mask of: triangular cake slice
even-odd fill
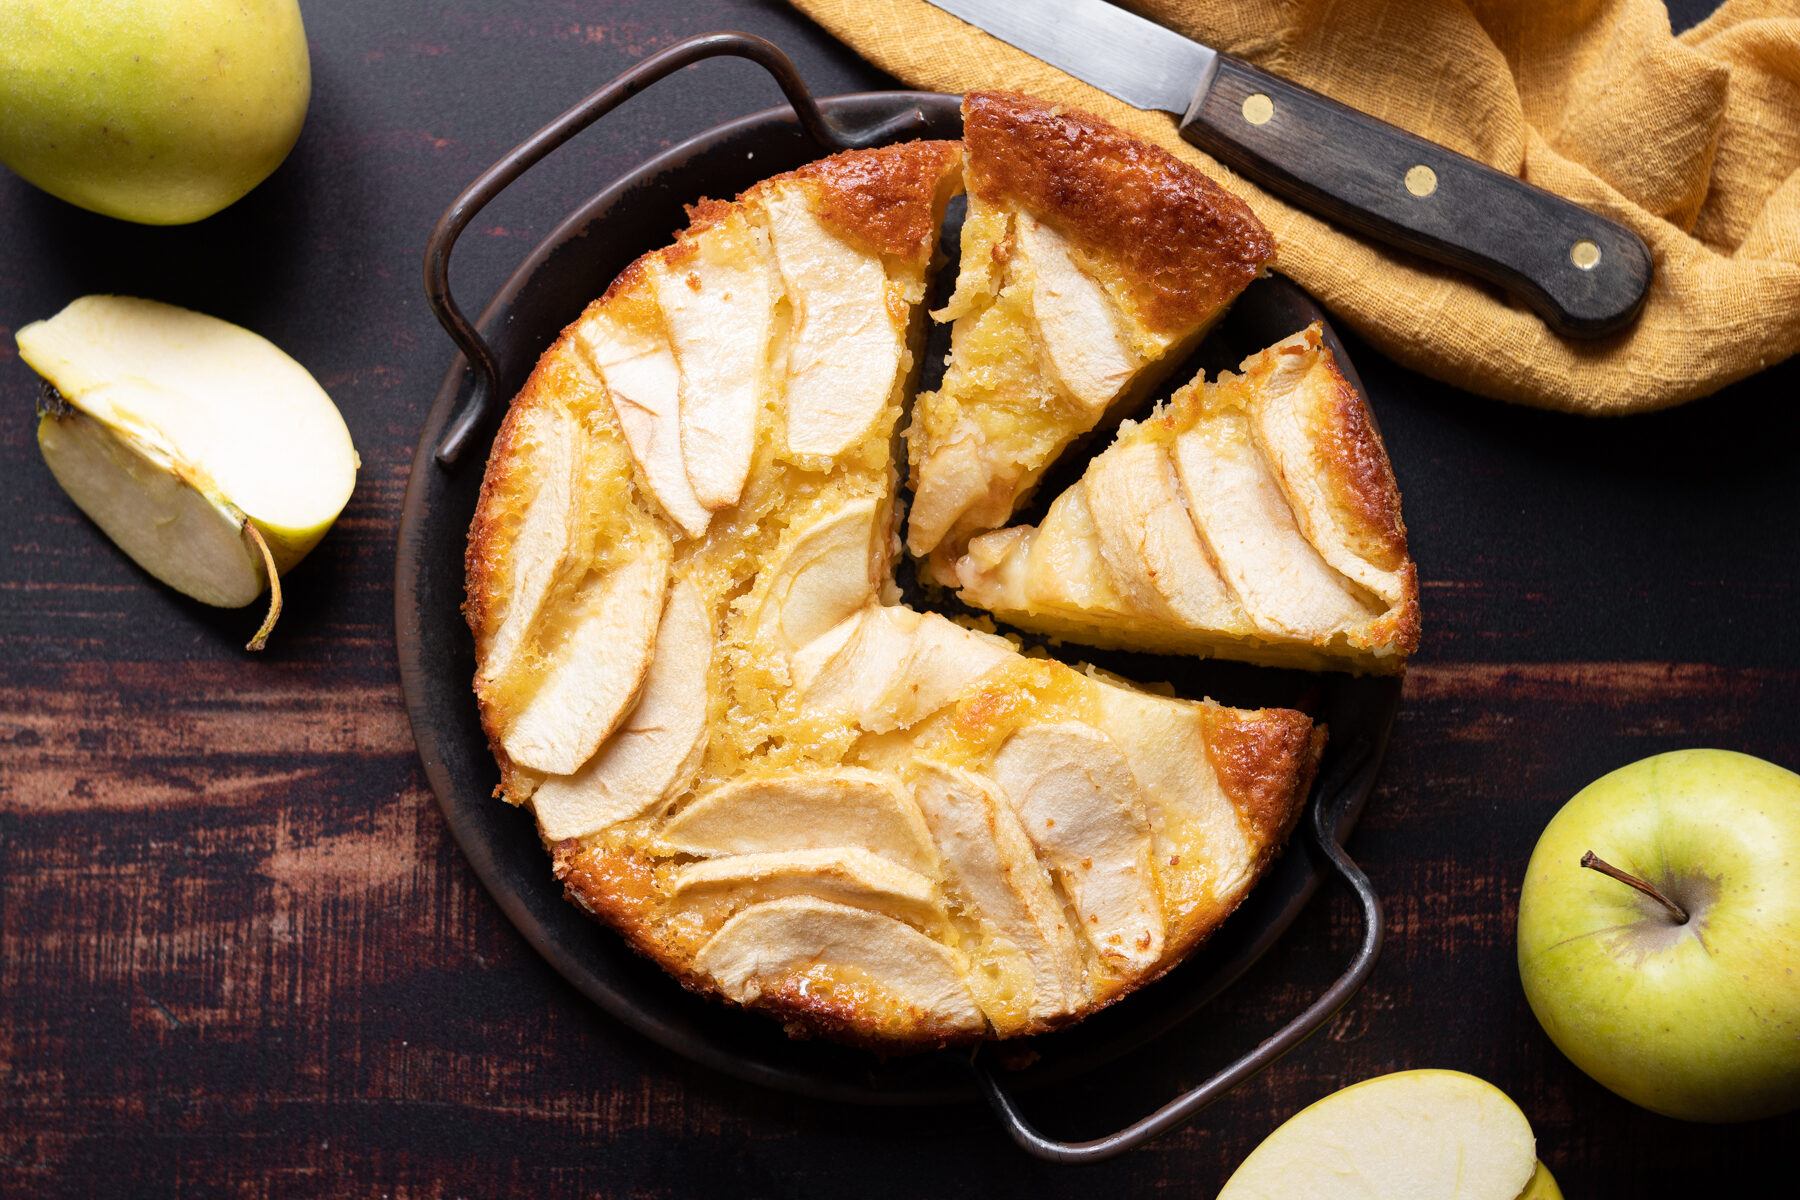
[[[1343,378],[1317,324],[1244,361],[1240,373],[1188,384],[1149,420],[1124,425],[1115,442],[1091,462],[1082,479],[1053,501],[1043,522],[975,537],[954,567],[960,598],[1017,626],[1099,646],[1212,655],[1272,665],[1398,673],[1419,640],[1417,586],[1391,466],[1364,401]]]
[[[1065,446],[1113,413],[1130,410],[1173,369],[1271,256],[1274,242],[1247,206],[1191,166],[1080,111],[1008,93],[971,93],[964,101],[965,182],[969,205],[954,296],[936,318],[954,321],[947,371],[939,390],[918,396],[908,437],[913,489],[907,547],[916,555],[959,553],[969,536],[1002,525]]]

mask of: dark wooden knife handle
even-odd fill
[[[1630,229],[1539,188],[1293,83],[1221,54],[1213,79],[1181,122],[1182,137],[1271,191],[1361,233],[1477,275],[1524,299],[1559,335],[1594,338],[1617,330],[1632,320],[1645,301],[1653,264],[1646,244]]]

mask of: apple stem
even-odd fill
[[[1674,918],[1677,924],[1686,924],[1690,918],[1688,912],[1652,885],[1602,860],[1590,850],[1584,853],[1580,861],[1580,866],[1598,871],[1638,890],[1661,904]]]
[[[42,416],[48,415],[60,418],[68,416],[74,411],[73,407],[57,388],[46,379],[41,379],[40,384],[40,398],[36,407],[37,415]]]
[[[262,651],[266,645],[269,636],[276,624],[282,611],[283,603],[279,574],[270,549],[254,523],[246,518],[243,527],[261,552],[270,588],[270,603],[262,624],[246,646],[248,651]]]

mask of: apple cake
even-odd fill
[[[919,142],[837,155],[758,184],[731,202],[702,201],[671,245],[638,258],[551,346],[510,408],[493,447],[468,543],[466,615],[476,643],[476,693],[507,801],[530,809],[566,893],[694,991],[777,1016],[791,1030],[893,1051],[1046,1031],[1076,1020],[1170,970],[1217,928],[1265,872],[1298,819],[1326,734],[1299,711],[1235,709],[1057,661],[973,617],[960,620],[903,605],[895,577],[900,511],[896,447],[923,356],[928,276],[948,201],[1005,174],[994,218],[973,208],[955,292],[963,299],[950,375],[974,381],[973,347],[1015,345],[1018,390],[946,384],[933,403],[957,433],[941,443],[913,404],[914,521],[944,446],[1018,436],[1039,464],[983,488],[1007,501],[943,523],[958,538],[1001,520],[1056,451],[1185,346],[1269,254],[1268,236],[1241,206],[1092,118],[1012,96],[970,96],[970,142]],[[1172,265],[1091,237],[1105,198],[1107,188],[1143,235],[1205,234]],[[1054,331],[1102,305],[1132,364],[1118,372]]]
[[[1211,382],[1196,378],[1142,423],[1124,422],[1114,443],[1091,461],[1081,479],[1053,500],[1042,522],[976,535],[952,568],[960,599],[1016,626],[1098,646],[1220,656],[1295,667],[1397,674],[1418,642],[1417,572],[1409,556],[1393,472],[1363,400],[1343,377],[1316,324],[1251,357]]]

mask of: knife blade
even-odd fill
[[[1557,333],[1571,337],[1598,337],[1621,330],[1640,312],[1652,278],[1652,259],[1644,241],[1628,228],[1525,181],[1198,43],[1103,0],[927,0],[936,7],[1136,108],[1173,113],[1183,138],[1282,198],[1367,236],[1477,276],[1519,297]]]

